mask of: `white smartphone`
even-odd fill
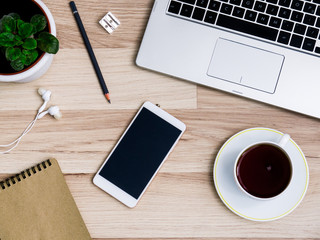
[[[160,108],[149,102],[145,102],[139,110],[121,137],[118,142],[105,161],[93,179],[94,184],[112,196],[131,208],[135,206],[162,165],[182,135],[186,128],[185,124]]]

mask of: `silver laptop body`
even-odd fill
[[[289,6],[276,5],[275,2],[282,1],[281,4],[287,4],[286,0],[270,0],[264,1],[242,0],[207,0],[156,0],[153,7],[143,39],[136,60],[138,66],[225,91],[315,117],[320,119],[320,47],[319,32],[314,32],[320,22],[320,8],[317,0],[307,1],[289,0]],[[303,16],[302,20],[295,19],[298,11],[290,8],[294,1],[304,5],[297,7],[310,12],[307,19]],[[281,17],[272,12],[272,7],[287,14],[285,10],[290,10],[292,15]],[[299,25],[308,24],[304,34],[297,34]],[[244,7],[242,19],[232,16],[237,14]],[[259,12],[259,5],[265,5],[265,12]],[[220,11],[210,10],[220,4]],[[291,32],[286,30],[291,21],[292,28]],[[263,22],[265,15],[269,15],[268,22]],[[315,7],[314,11],[306,9],[308,6]],[[252,30],[245,30],[247,26],[254,29],[257,33]],[[315,20],[312,27],[312,20]]]

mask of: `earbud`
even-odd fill
[[[39,88],[38,91],[38,93],[42,96],[43,100],[48,102],[50,100],[51,92],[50,90],[46,90],[42,88]]]
[[[51,91],[43,89],[44,88],[39,88],[38,91],[39,95],[42,96],[43,101],[44,101],[43,105],[39,108],[38,113],[40,113],[45,109],[46,105],[50,99],[51,95]]]
[[[53,106],[48,109],[48,113],[52,116],[57,119],[60,119],[62,116],[62,112],[61,114],[60,110],[58,106]]]
[[[47,110],[42,112],[39,114],[37,119],[41,119],[43,117],[47,114],[49,114],[54,117],[54,118],[58,120],[59,119],[62,117],[62,112],[61,114],[60,110],[58,106],[53,106],[51,107]]]

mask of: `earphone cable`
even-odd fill
[[[0,145],[0,147],[4,148],[9,147],[14,144],[14,146],[13,146],[9,149],[5,151],[1,152],[0,153],[0,154],[4,154],[9,152],[15,148],[17,147],[20,142],[22,138],[23,137],[32,129],[38,119],[38,117],[40,113],[39,111],[36,116],[28,125],[19,137],[14,141],[9,144],[5,145]]]

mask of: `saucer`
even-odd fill
[[[271,200],[258,200],[254,199],[242,192],[236,184],[233,173],[234,165],[237,156],[243,148],[257,141],[271,141],[278,142],[284,133],[268,128],[252,128],[241,131],[229,138],[221,148],[217,155],[214,166],[213,173],[213,177],[216,190],[223,203],[233,212],[243,218],[254,221],[272,221],[283,217],[290,213],[299,205],[306,193],[308,187],[309,177],[309,172],[307,162],[303,153],[297,144],[291,138],[284,148],[288,153],[292,160],[293,168],[293,175],[292,182],[283,194]]]

